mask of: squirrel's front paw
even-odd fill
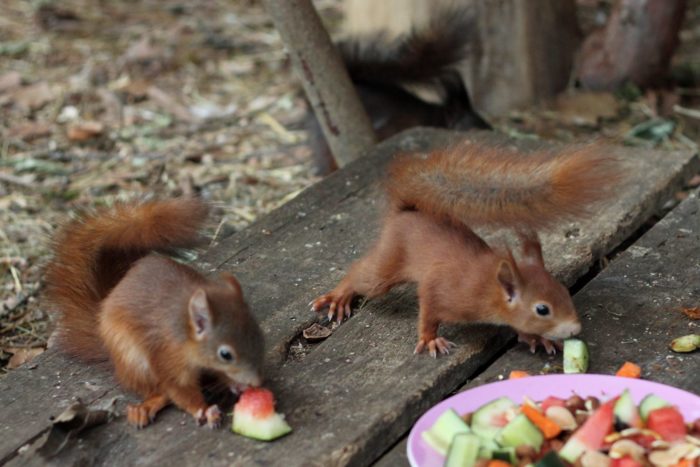
[[[311,302],[310,305],[313,312],[320,312],[323,308],[328,307],[328,318],[330,322],[335,318],[339,324],[342,322],[344,316],[348,318],[351,316],[351,304],[354,293],[350,292],[340,293],[334,291],[321,296]]]
[[[205,409],[201,408],[194,413],[194,417],[198,425],[201,426],[206,423],[208,427],[213,428],[218,428],[221,422],[222,414],[217,404],[213,404]]]
[[[450,347],[456,347],[456,344],[444,338],[440,337],[435,338],[430,340],[420,339],[415,347],[414,354],[420,353],[427,348],[430,355],[436,359],[438,351],[441,354],[446,355],[450,353]]]
[[[531,353],[536,353],[538,345],[542,345],[542,346],[548,354],[552,355],[556,354],[558,348],[560,350],[562,349],[562,345],[560,341],[554,341],[537,335],[518,332],[518,342],[526,343],[529,347]]]

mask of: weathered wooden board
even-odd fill
[[[680,354],[670,351],[668,346],[673,337],[700,332],[700,322],[691,320],[681,312],[682,307],[700,307],[700,200],[696,193],[677,207],[627,250],[574,297],[577,308],[584,318],[584,327],[581,337],[589,344],[591,355],[590,373],[614,374],[624,361],[632,361],[642,366],[644,379],[657,381],[700,394],[700,353]],[[534,374],[561,367],[561,356],[531,355],[521,346],[517,346],[491,364],[487,370],[463,387],[460,391],[507,377],[512,369],[525,370]],[[405,438],[376,463],[377,467],[403,465],[407,463]]]
[[[146,463],[228,465],[313,464],[362,465],[373,461],[404,433],[419,414],[459,386],[504,348],[511,334],[487,327],[448,327],[445,334],[460,345],[450,357],[434,360],[424,355],[414,357],[416,306],[411,288],[396,291],[385,298],[364,304],[353,318],[338,328],[330,338],[315,346],[298,349],[295,342],[302,330],[317,318],[308,309],[308,300],[334,286],[350,263],[366,249],[376,233],[381,194],[379,180],[383,166],[396,152],[426,150],[466,136],[444,131],[418,129],[403,134],[379,146],[373,156],[357,162],[305,192],[285,206],[211,250],[199,263],[207,270],[227,269],[238,275],[267,337],[269,385],[275,390],[295,433],[271,444],[256,443],[225,432],[196,428],[188,416],[174,409],[165,410],[154,425],[143,431],[131,430],[122,419],[91,431],[57,459],[63,464],[82,463],[120,465]],[[553,272],[570,282],[585,272],[595,258],[624,239],[699,165],[697,157],[689,152],[667,153],[620,148],[619,153],[630,161],[628,171],[634,179],[595,219],[576,225],[565,225],[546,238],[545,251]],[[42,463],[32,452],[48,424],[48,415],[60,413],[72,395],[81,395],[87,401],[105,401],[120,393],[106,372],[89,369],[49,352],[35,361],[36,369],[20,369],[0,382],[0,402],[4,408],[0,429],[0,460],[12,460],[12,464]],[[468,133],[467,137],[521,146],[496,135]],[[18,447],[30,444],[17,456]]]

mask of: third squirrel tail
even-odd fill
[[[470,226],[489,225],[499,227],[540,230],[551,227],[557,222],[589,215],[592,206],[609,197],[622,176],[620,162],[602,143],[524,154],[517,153],[506,148],[466,143],[444,150],[435,151],[426,157],[414,156],[400,157],[392,163],[388,180],[389,200],[400,209],[415,209],[438,218]]]
[[[208,206],[199,200],[182,198],[170,200],[120,204],[81,216],[60,230],[54,240],[54,256],[46,270],[47,297],[51,304],[60,311],[56,332],[57,343],[64,352],[88,360],[106,360],[106,354],[97,335],[98,324],[97,316],[101,302],[125,274],[134,262],[153,251],[171,251],[178,248],[189,248],[195,246],[200,238],[199,230],[208,213]]]

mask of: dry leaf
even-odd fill
[[[44,106],[54,98],[53,94],[47,82],[43,81],[31,85],[22,87],[14,91],[12,96],[14,101],[18,106],[28,110],[36,110]]]
[[[94,121],[86,121],[70,127],[67,134],[68,138],[72,141],[85,141],[100,136],[104,131],[104,126],[102,123]]]
[[[60,452],[68,443],[73,438],[85,429],[106,423],[115,415],[111,410],[89,410],[80,400],[67,409],[54,419],[52,427],[47,439],[37,452],[45,458],[49,458],[54,456]]]
[[[330,329],[320,325],[318,323],[314,323],[309,327],[303,330],[303,337],[311,342],[315,342],[323,340],[330,336],[332,332]]]
[[[682,312],[688,317],[691,319],[696,320],[700,319],[700,307],[695,307],[691,308],[682,308]]]
[[[7,367],[10,369],[15,369],[39,355],[43,353],[45,349],[43,348],[8,348],[6,352],[13,354],[9,361]]]
[[[0,76],[0,93],[7,91],[20,86],[21,84],[22,78],[20,73],[16,71],[10,71]]]

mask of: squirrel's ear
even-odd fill
[[[515,298],[517,287],[517,273],[514,268],[514,263],[504,259],[500,261],[498,266],[497,279],[506,294],[506,299],[509,303]]]
[[[542,252],[541,244],[537,233],[533,231],[525,233],[521,232],[518,235],[520,239],[522,251],[522,260],[526,263],[540,266],[544,268],[544,262]]]
[[[232,274],[225,272],[221,273],[221,277],[226,283],[228,285],[240,296],[242,296],[242,291],[241,286],[239,282]]]
[[[211,312],[205,291],[201,288],[196,290],[189,300],[189,312],[191,324],[194,331],[195,340],[201,340],[210,333],[212,326],[212,317]]]

